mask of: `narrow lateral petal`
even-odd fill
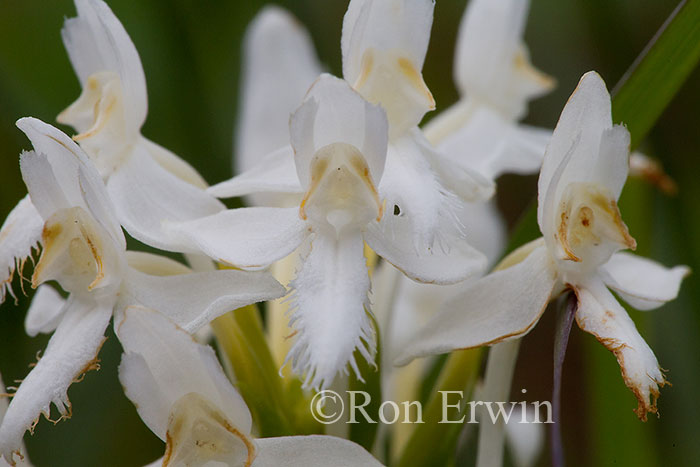
[[[279,298],[285,294],[286,289],[267,273],[231,270],[226,270],[164,276],[149,275],[133,269],[128,272],[128,289],[136,302],[161,312],[186,331],[192,333],[222,314],[249,304]]]
[[[51,286],[43,284],[38,287],[25,317],[25,329],[28,335],[33,337],[40,333],[49,333],[54,331],[58,325],[66,309],[67,301]]]
[[[59,419],[70,418],[72,408],[68,398],[67,391],[70,385],[86,372],[99,367],[97,363],[97,354],[104,340],[104,332],[112,314],[112,303],[99,303],[92,301],[82,301],[72,296],[71,302],[40,360],[23,381],[13,397],[0,429],[0,452],[9,462],[13,452],[19,449],[25,431],[32,429],[42,413],[49,420],[52,402],[56,407],[60,415]]]
[[[382,465],[369,453],[359,445],[347,440],[330,436],[312,435],[310,436],[294,436],[258,439],[254,441],[258,447],[258,454],[252,465],[254,467],[324,467],[328,466],[341,467],[377,467]]]
[[[673,300],[677,297],[682,280],[691,272],[687,266],[676,266],[672,268],[667,268],[657,262],[625,252],[617,252],[601,269],[608,276],[603,278],[607,286],[614,290],[621,298],[637,309],[644,310],[650,310],[658,307],[669,301]]]
[[[244,40],[244,61],[241,94],[243,100],[236,129],[236,155],[234,160],[238,175],[253,168],[268,154],[289,144],[289,117],[300,105],[307,91],[322,70],[315,53],[311,37],[295,17],[278,6],[267,6],[250,22]]]
[[[144,147],[136,145],[128,159],[108,180],[107,188],[114,203],[117,217],[127,231],[135,238],[151,246],[168,251],[196,252],[189,244],[181,242],[162,226],[167,222],[182,222],[214,214],[223,210],[225,206],[211,195],[167,171],[153,159]]]
[[[208,189],[208,193],[219,198],[228,198],[258,193],[287,193],[294,194],[303,193],[304,191],[297,174],[293,147],[287,145],[270,154],[260,156],[256,159],[255,164],[246,171],[226,181],[216,184]]]
[[[214,260],[245,269],[260,269],[292,253],[302,242],[308,233],[306,222],[300,218],[298,208],[282,208],[259,207],[228,210],[214,215],[187,222],[170,225],[173,232],[185,238]]]
[[[127,99],[125,122],[134,130],[138,130],[145,120],[147,112],[147,97],[145,76],[138,53],[133,43],[122,25],[107,5],[102,0],[75,0],[78,17],[66,19],[62,33],[63,41],[74,69],[82,85],[86,85],[87,78],[94,73],[109,71],[119,74],[125,98]]]
[[[373,222],[367,227],[365,238],[370,247],[379,255],[392,264],[410,278],[418,282],[439,284],[443,285],[459,282],[469,277],[480,273],[485,269],[487,260],[484,255],[470,246],[464,238],[458,237],[444,237],[439,244],[432,247],[416,247],[410,222],[405,218],[398,216],[393,216],[388,213],[380,223]]]
[[[445,302],[441,309],[426,326],[415,335],[397,360],[397,364],[402,365],[409,363],[414,358],[445,353],[455,350],[493,344],[509,338],[522,336],[528,332],[539,319],[548,303],[557,278],[555,270],[546,248],[538,247],[523,261],[507,269],[494,272],[475,282],[469,284],[461,293]]]
[[[303,260],[296,277],[290,285],[293,290],[290,300],[290,324],[296,332],[295,342],[286,359],[291,362],[293,370],[300,376],[305,376],[305,386],[315,388],[328,387],[339,372],[348,372],[348,364],[357,372],[353,353],[357,348],[366,360],[372,362],[375,348],[375,336],[368,313],[369,307],[368,293],[370,286],[362,236],[358,231],[341,232],[338,237],[330,229],[313,234],[311,238],[311,250]]]
[[[4,302],[7,292],[12,293],[11,282],[17,270],[21,271],[26,259],[31,256],[33,248],[38,248],[41,237],[44,221],[32,203],[28,194],[18,203],[8,216],[0,229],[0,303]]]
[[[156,435],[165,440],[168,420],[173,404],[189,393],[197,393],[223,412],[234,425],[248,433],[252,423],[251,415],[241,396],[237,393],[225,375],[212,348],[196,343],[191,336],[162,314],[142,307],[129,307],[124,314],[124,319],[117,327],[117,333],[125,352],[119,370],[119,375],[127,396],[136,406],[140,416],[146,424]]]
[[[609,350],[615,354],[621,369],[623,379],[628,388],[633,392],[638,401],[638,406],[635,412],[642,421],[646,421],[648,412],[657,413],[656,401],[659,395],[659,388],[665,385],[666,381],[653,352],[637,330],[634,323],[626,312],[600,280],[595,277],[587,282],[574,287],[580,304],[575,317],[581,329],[593,335]]]

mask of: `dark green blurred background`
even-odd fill
[[[232,132],[237,113],[242,38],[246,24],[266,1],[159,0],[113,0],[108,2],[125,26],[141,55],[148,82],[149,115],[142,133],[191,162],[211,184],[231,176]],[[565,367],[563,426],[569,465],[700,465],[700,404],[696,395],[700,385],[700,277],[696,274],[685,280],[679,299],[657,311],[631,313],[674,385],[663,389],[659,405],[661,417],[641,424],[632,411],[637,403],[623,384],[615,359],[592,338],[574,329]],[[535,65],[559,79],[557,91],[533,104],[527,122],[553,128],[563,104],[582,73],[595,68],[612,87],[677,4],[676,0],[533,0],[526,38]],[[26,192],[18,167],[18,152],[31,146],[14,124],[20,116],[35,116],[53,124],[56,115],[79,95],[80,90],[59,37],[63,19],[76,15],[71,0],[0,0],[0,220]],[[700,150],[700,75],[696,70],[664,114],[642,149],[661,160],[680,188],[678,196],[670,198],[639,181],[629,181],[621,201],[623,216],[640,245],[638,252],[670,265],[683,262],[700,271]],[[101,353],[102,369],[70,389],[74,418],[55,427],[43,419],[27,442],[30,458],[37,466],[139,466],[162,455],[163,444],[143,426],[120,388],[115,372],[121,350],[112,333]],[[455,34],[466,0],[438,0],[424,75],[441,109],[456,100],[451,71]],[[346,0],[290,0],[277,3],[290,9],[310,29],[322,61],[334,74],[340,74],[340,31]],[[24,376],[38,349],[44,349],[46,338],[26,338],[22,325],[28,299],[22,297],[17,308],[10,300],[0,308],[0,370],[7,385]],[[550,399],[553,316],[551,312],[525,341],[513,388],[527,388],[532,401]],[[498,198],[512,222],[534,194],[536,177],[503,177]],[[545,452],[541,464],[550,462]]]

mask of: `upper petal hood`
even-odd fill
[[[529,0],[471,0],[468,5],[460,26],[455,56],[454,78],[462,94],[468,98],[487,103],[500,111],[506,118],[514,120],[522,118],[526,111],[527,101],[550,91],[554,85],[554,80],[535,69],[530,63],[526,47],[522,41],[529,7]]]
[[[616,201],[619,196],[629,171],[629,134],[624,127],[617,126],[613,128],[610,96],[601,77],[595,71],[584,74],[563,110],[546,151],[538,183],[538,221],[546,239],[552,230],[553,212],[561,198],[566,187],[573,182],[598,182],[610,191]]]
[[[54,127],[34,118],[23,118],[17,121],[17,126],[28,136],[37,153],[26,153],[21,157],[20,166],[33,203],[37,210],[45,220],[58,210],[75,207],[79,207],[90,213],[109,234],[120,248],[124,248],[126,243],[120,226],[114,215],[114,208],[100,176],[95,167],[79,146],[64,133]]]
[[[375,184],[381,179],[384,168],[388,141],[387,131],[388,125],[384,111],[378,106],[370,104],[348,86],[344,81],[324,73],[314,84],[302,105],[292,116],[290,121],[291,143],[295,153],[297,172],[302,186],[308,190],[312,181],[311,165],[314,157],[320,149],[333,144],[344,143],[354,147],[361,153],[369,169],[370,175]]]
[[[99,72],[113,72],[119,76],[125,101],[124,125],[132,132],[137,132],[145,120],[147,112],[147,97],[145,77],[140,59],[133,43],[122,25],[106,4],[100,0],[75,0],[78,17],[67,19],[62,32],[63,41],[74,69],[83,87],[87,85],[88,77]]]
[[[252,418],[244,401],[227,379],[211,347],[197,344],[191,336],[158,312],[140,307],[129,307],[125,312],[123,321],[117,326],[117,333],[125,351],[119,371],[119,376],[127,396],[134,402],[141,417],[146,424],[156,435],[165,440],[174,406],[186,396],[193,393],[223,415],[242,435],[247,436],[251,431]]]
[[[311,37],[296,18],[281,8],[267,5],[250,23],[244,39],[244,60],[241,95],[243,99],[236,131],[236,153],[234,161],[239,174],[252,168],[266,155],[289,144],[289,116],[299,105],[308,89],[321,72],[321,67],[315,54]]]
[[[430,0],[351,0],[344,19],[341,45],[343,58],[343,74],[346,80],[370,102],[383,105],[388,114],[392,138],[400,135],[408,129],[418,124],[426,111],[435,109],[435,102],[421,75],[421,71],[428,45],[433,17],[434,2]]]

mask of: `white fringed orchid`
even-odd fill
[[[422,77],[421,71],[429,40],[434,5],[431,0],[351,0],[345,17],[342,36],[343,74],[347,82],[367,100],[384,108],[389,121],[389,142],[384,175],[377,188],[382,198],[386,199],[389,212],[383,228],[390,230],[392,213],[402,216],[413,225],[413,238],[417,249],[448,248],[462,241],[462,226],[455,214],[462,202],[487,199],[493,195],[493,184],[472,170],[456,165],[433,148],[417,127],[425,112],[434,108],[433,98]],[[292,193],[299,184],[291,165],[291,148],[287,147],[270,154],[251,170],[211,188],[210,192],[220,197],[238,196],[255,192],[279,192]],[[277,81],[283,81],[286,76],[279,76]]]
[[[552,91],[554,80],[535,69],[530,63],[527,48],[522,40],[529,7],[529,0],[474,0],[469,2],[461,23],[455,52],[454,79],[461,96],[459,101],[430,121],[425,130],[427,138],[455,162],[478,171],[491,180],[506,172],[528,174],[538,172],[551,131],[516,123],[526,115],[528,101]]]
[[[618,250],[637,247],[620,216],[617,201],[628,174],[629,134],[622,125],[612,125],[609,94],[600,76],[592,72],[584,75],[563,111],[546,153],[539,181],[538,222],[544,238],[523,247],[511,257],[517,264],[489,275],[471,285],[455,299],[448,301],[430,323],[418,333],[399,360],[402,364],[416,357],[489,344],[525,334],[536,324],[550,299],[568,288],[577,293],[578,305],[575,317],[580,328],[592,334],[617,356],[625,383],[638,399],[637,415],[644,421],[648,412],[656,413],[656,399],[665,380],[654,354],[636,329],[634,323],[609,289],[636,308],[648,311],[676,298],[682,278],[690,271],[684,265],[668,269],[656,263]]]
[[[381,466],[378,462],[360,446],[350,441],[329,436],[293,436],[255,439],[252,433],[252,418],[245,402],[227,379],[211,347],[198,344],[184,331],[160,313],[141,307],[129,307],[116,331],[125,350],[119,372],[126,394],[134,403],[143,421],[167,445],[164,457],[153,464],[170,467],[226,465],[231,466],[277,467],[336,466]]]
[[[63,419],[70,416],[71,408],[66,389],[82,374],[97,366],[97,354],[104,340],[104,332],[113,313],[118,313],[129,303],[139,303],[165,312],[182,327],[192,332],[225,312],[254,302],[276,298],[284,294],[284,288],[266,274],[237,271],[222,271],[187,274],[190,270],[173,261],[141,253],[126,254],[126,243],[101,177],[84,152],[64,133],[36,119],[24,118],[16,124],[31,140],[35,150],[23,153],[20,160],[21,170],[30,195],[12,213],[33,208],[43,221],[39,241],[43,250],[31,280],[33,288],[54,280],[69,294],[66,300],[45,285],[41,286],[27,316],[26,325],[29,334],[54,332],[44,354],[18,388],[0,427],[0,454],[9,462],[20,447],[24,432],[33,427],[42,413],[49,419],[52,402]],[[15,248],[23,236],[34,235],[34,225],[12,222],[4,227],[0,239],[0,251],[3,256],[9,254],[22,263],[31,253],[31,248],[21,251]]]
[[[396,217],[384,228],[382,219],[387,217],[376,187],[386,173],[384,168],[387,146],[387,122],[383,110],[366,102],[343,81],[328,75],[322,75],[309,92],[303,104],[291,118],[291,138],[299,186],[298,190],[305,193],[300,205],[292,208],[247,208],[228,211],[196,221],[173,225],[173,230],[193,241],[211,257],[240,268],[260,268],[287,256],[303,244],[302,264],[292,285],[294,289],[292,323],[297,331],[295,343],[288,357],[297,373],[306,375],[306,384],[315,387],[330,384],[337,372],[346,368],[347,363],[354,367],[353,351],[358,347],[366,359],[371,359],[374,346],[373,330],[367,314],[369,283],[366,261],[363,251],[365,241],[379,254],[416,281],[447,283],[460,281],[484,266],[484,257],[464,243],[447,254],[415,249],[411,226],[403,217]]]
[[[78,16],[66,20],[62,35],[70,60],[83,88],[81,96],[58,116],[58,122],[72,126],[80,133],[73,137],[93,161],[104,179],[114,204],[118,220],[133,237],[147,244],[164,250],[197,253],[196,249],[168,236],[161,226],[164,221],[182,221],[216,213],[224,209],[223,204],[205,192],[206,183],[191,166],[174,154],[143,137],[139,131],[147,116],[147,94],[145,77],[138,53],[124,28],[106,4],[100,0],[75,0]]]

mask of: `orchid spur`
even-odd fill
[[[580,328],[592,334],[616,356],[625,383],[638,399],[637,416],[645,421],[648,412],[657,413],[656,398],[666,381],[654,354],[636,329],[634,323],[609,290],[613,290],[633,307],[643,310],[654,309],[676,297],[681,281],[690,271],[685,265],[667,269],[652,261],[618,250],[637,247],[621,218],[617,201],[628,174],[629,134],[624,126],[611,124],[610,97],[600,76],[591,72],[584,75],[563,111],[546,152],[538,186],[538,222],[544,237],[515,251],[497,271],[470,285],[458,296],[446,302],[440,312],[417,334],[399,359],[399,363],[405,363],[416,357],[495,343],[526,334],[536,324],[550,299],[567,289],[573,290],[579,300],[575,318]]]
[[[163,311],[191,333],[226,311],[255,302],[276,298],[284,293],[284,289],[267,274],[238,271],[220,271],[189,274],[189,269],[171,260],[144,253],[126,252],[126,242],[119,224],[113,215],[114,208],[99,174],[83,151],[66,134],[34,118],[24,118],[17,123],[33,143],[34,151],[23,153],[20,159],[21,171],[30,194],[17,207],[1,230],[0,253],[22,263],[32,253],[31,248],[37,241],[43,250],[31,280],[32,286],[40,288],[26,318],[27,333],[31,334],[54,332],[45,352],[14,394],[0,429],[0,455],[13,464],[13,453],[18,451],[25,430],[32,430],[42,412],[48,419],[53,403],[63,419],[70,417],[72,408],[67,395],[67,388],[86,371],[97,367],[97,354],[105,338],[104,333],[113,313],[119,315],[125,306],[137,302]],[[24,213],[33,211],[44,222],[37,234],[34,223],[22,223]],[[69,294],[65,300],[44,284],[54,280]],[[15,249],[24,242],[25,250]]]
[[[252,433],[251,414],[242,398],[227,379],[212,349],[197,343],[184,331],[163,315],[153,310],[136,306],[127,309],[117,331],[125,350],[119,372],[127,395],[134,403],[140,416],[149,428],[167,444],[164,457],[152,464],[170,467],[227,465],[232,466],[348,466],[377,466],[381,465],[360,446],[346,440],[329,436],[291,436],[255,439]]]

